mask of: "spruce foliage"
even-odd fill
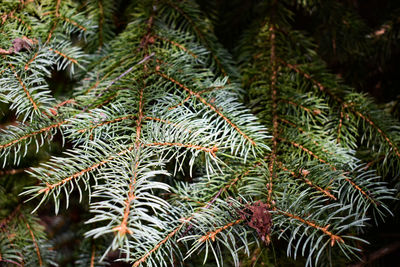
[[[294,258],[304,257],[306,266],[331,264],[332,257],[347,256],[350,260],[359,257],[359,244],[368,242],[360,237],[367,225],[380,223],[391,212],[386,203],[396,195],[379,176],[394,176],[400,172],[400,124],[377,107],[368,96],[358,93],[328,72],[311,38],[291,27],[290,1],[268,1],[257,6],[263,16],[255,20],[236,48],[236,62],[213,34],[214,13],[208,19],[194,1],[131,1],[127,3],[106,1],[27,1],[1,4],[1,54],[0,99],[4,108],[0,116],[16,118],[2,129],[0,137],[0,154],[2,165],[0,185],[0,263],[6,266],[58,266],[57,238],[43,228],[43,214],[53,208],[55,214],[67,213],[78,198],[84,212],[76,234],[82,239],[74,252],[77,266],[108,266],[114,256],[132,266],[169,266],[206,263],[214,266],[246,264],[242,254],[258,256],[259,247],[272,246],[284,239],[287,255]],[[53,94],[51,76],[62,71],[73,81],[72,90],[59,97]],[[119,34],[113,20],[117,5],[124,5],[127,24]],[[305,1],[295,5],[312,11],[317,4]],[[243,104],[245,94],[249,108]]]

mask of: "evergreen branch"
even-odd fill
[[[400,160],[400,151],[398,147],[394,144],[384,132],[384,131],[377,126],[372,120],[365,115],[360,112],[350,108],[353,112],[376,129],[382,136],[387,143],[392,147],[395,152],[395,153]]]
[[[171,231],[167,235],[165,238],[158,243],[148,252],[138,260],[134,261],[136,262],[131,266],[136,267],[143,263],[150,257],[152,253],[156,252],[160,247],[168,241],[175,235],[177,234],[184,225],[189,223],[195,218],[196,212],[190,216],[185,218],[180,219],[181,223]],[[242,174],[235,177],[230,183],[226,185],[221,187],[220,190],[199,210],[206,210],[210,208],[215,202],[222,193],[238,182],[238,180],[248,174],[249,170]],[[182,239],[192,228],[194,224],[190,224],[186,231],[182,235]],[[216,234],[231,226],[227,226],[224,228],[219,230]],[[238,220],[236,224],[241,222],[243,220]],[[258,166],[259,164],[254,165]],[[212,232],[209,233],[212,235]]]
[[[14,17],[14,12],[11,12],[6,16],[12,18],[16,20],[26,27],[29,31],[32,31],[32,27],[26,22],[22,20],[22,19],[15,16]]]
[[[213,59],[216,63],[221,72],[224,76],[229,76],[215,52],[209,44],[207,40],[207,39],[202,32],[197,26],[196,24],[190,16],[183,10],[180,7],[169,1],[165,2],[176,10],[189,22],[193,29],[206,47],[212,54]],[[228,83],[230,82],[228,79]]]
[[[49,48],[49,50],[61,56],[71,62],[75,64],[78,64],[77,60],[68,56],[61,52],[55,49]]]
[[[313,115],[319,115],[321,112],[322,111],[317,109],[313,110],[312,110],[302,105],[297,103],[293,100],[292,99],[288,99],[280,98],[279,101],[282,101],[294,106],[298,107],[304,110],[310,114]]]
[[[60,15],[59,11],[61,2],[61,0],[57,0],[55,9],[55,13],[56,17],[59,17]]]
[[[120,75],[111,81],[108,86],[104,89],[103,88],[102,92],[95,96],[97,98],[101,97],[104,93],[110,89],[113,84],[114,84],[125,76],[131,72],[138,66],[145,63],[147,61],[156,54],[154,52],[149,55],[145,56],[143,59],[136,63]],[[97,87],[97,82],[95,87]],[[90,90],[86,92],[87,94]],[[91,87],[90,89],[92,89]],[[103,78],[104,80],[104,77]]]
[[[156,35],[152,35],[152,37],[153,37],[160,40],[165,41],[177,47],[190,55],[196,59],[198,58],[198,56],[181,44],[178,43],[172,40],[170,40],[167,38]]]
[[[307,184],[316,189],[333,200],[335,200],[336,202],[337,198],[335,196],[330,193],[328,189],[324,189],[317,185],[313,184],[310,180],[305,177],[307,175],[307,171],[306,170],[302,170],[304,171],[300,173],[301,175],[301,180],[302,180]],[[283,165],[283,163],[278,161],[278,163],[277,161],[279,167],[286,172],[290,173],[293,177],[298,178],[299,178],[299,175],[294,172],[295,171],[290,170]]]
[[[221,86],[216,86],[202,90],[203,91],[196,92],[200,95],[201,95],[205,93],[212,92],[218,90],[225,89],[225,86],[223,85]]]
[[[67,183],[72,181],[77,178],[102,166],[114,159],[116,158],[116,156],[121,156],[133,150],[133,147],[129,147],[128,149],[118,152],[115,156],[111,156],[101,161],[75,173],[65,178],[64,178],[60,181],[52,184],[46,183],[46,186],[38,191],[37,193],[40,194],[45,193],[46,196],[50,191]]]
[[[343,176],[347,182],[348,182],[363,195],[368,199],[375,205],[380,205],[380,203],[375,201],[372,197],[359,186],[349,178],[345,176]]]
[[[87,28],[81,25],[77,22],[69,18],[63,16],[59,16],[59,18],[73,25],[74,26],[75,26],[83,31],[87,31]]]
[[[57,104],[51,108],[49,110],[50,113],[55,116],[58,114],[57,111],[60,108],[68,104],[72,104],[76,103],[74,99],[68,99],[66,100],[61,102]]]
[[[278,138],[283,142],[287,142],[296,147],[302,150],[310,155],[322,163],[329,165],[333,170],[337,170],[336,169],[333,165],[329,163],[325,160],[321,158],[312,151],[302,145],[297,143],[293,141],[287,140],[283,138]]]
[[[145,146],[174,146],[179,147],[192,148],[196,150],[200,150],[211,154],[214,157],[216,157],[215,153],[218,151],[218,147],[216,146],[209,148],[197,145],[190,144],[176,143],[171,143],[165,142],[163,143],[153,143],[145,144]]]
[[[188,96],[178,104],[174,106],[169,107],[168,109],[171,110],[183,105],[183,104],[189,100],[192,96],[193,95],[188,94]]]
[[[313,157],[322,163],[327,164],[331,169],[335,171],[337,170],[335,166],[323,159],[318,156],[313,152],[305,147],[299,144],[292,141],[281,139],[282,141],[286,141],[293,145],[294,146],[299,148]],[[377,204],[377,202],[368,194],[360,187],[353,181],[349,178],[345,176],[343,176],[346,181],[348,182],[357,190],[374,204]]]
[[[181,224],[172,231],[162,240],[158,243],[142,257],[134,262],[132,266],[132,267],[136,267],[143,263],[155,252],[164,244],[170,239],[183,227],[186,222],[184,222]]]
[[[52,27],[49,31],[46,39],[45,45],[48,45],[46,44],[50,43],[54,30],[55,31],[58,24],[58,20],[55,20]]]
[[[338,128],[337,138],[336,140],[339,145],[341,136],[341,130],[342,130],[344,115],[343,108],[341,105],[340,110],[340,116]]]
[[[28,170],[29,172],[30,168],[25,168],[23,169],[16,169],[4,170],[0,170],[0,176],[10,175],[14,175],[17,174],[22,173]]]
[[[167,124],[167,125],[171,125],[178,128],[182,128],[184,127],[176,123],[172,122],[168,120],[163,120],[165,119],[150,117],[148,116],[143,119],[148,120],[160,122]],[[191,131],[187,129],[184,130],[187,131],[190,133]]]
[[[298,126],[292,122],[282,118],[277,118],[281,121],[295,128],[301,133],[307,135],[316,146],[321,148],[321,152],[322,151],[333,156],[334,156],[334,153],[325,149],[316,141],[315,141],[313,136],[308,132],[307,132],[302,128]]]
[[[193,95],[194,96],[198,99],[205,105],[207,106],[216,113],[230,125],[241,135],[246,139],[254,146],[256,146],[256,143],[248,136],[237,126],[234,124],[225,116],[214,106],[207,102],[204,98],[200,96],[200,94],[193,91],[183,84],[176,80],[171,77],[170,77],[163,73],[157,71],[156,73],[166,79],[172,82],[180,87],[189,93],[189,95]]]
[[[85,131],[90,131],[98,127],[109,124],[113,124],[113,123],[129,119],[132,119],[136,118],[136,115],[126,115],[128,116],[118,117],[112,120],[102,122],[89,127],[88,128],[80,129],[76,132],[83,133],[87,132]]]
[[[206,234],[199,238],[197,242],[202,243],[209,240],[210,238],[214,243],[216,235],[221,232],[235,225],[243,222],[243,219],[239,219],[237,220],[229,223],[219,228],[214,231],[207,232]]]
[[[139,153],[137,153],[135,157],[135,164],[134,162],[133,176],[129,185],[129,190],[128,197],[125,201],[125,208],[123,218],[121,224],[112,229],[118,231],[119,235],[123,236],[127,233],[132,235],[132,232],[127,226],[128,219],[130,211],[130,206],[132,201],[136,198],[134,189],[136,184],[139,164]],[[143,109],[144,103],[143,94],[144,88],[141,88],[140,92],[139,101],[139,107],[136,126],[136,137],[135,146],[138,151],[140,151],[139,147],[141,143],[140,142],[140,137],[142,133],[142,121],[144,117],[143,114]]]
[[[320,91],[324,92],[331,96],[334,100],[343,106],[343,108],[347,108],[363,120],[367,122],[369,124],[374,127],[383,138],[393,149],[396,155],[400,158],[400,151],[398,147],[394,144],[384,132],[382,129],[381,129],[367,116],[356,110],[348,104],[345,103],[342,99],[331,92],[324,86],[321,83],[314,79],[307,73],[301,70],[295,65],[288,63],[281,59],[277,59],[281,62],[286,66],[308,79],[318,87]]]
[[[302,76],[309,80],[317,86],[319,90],[327,94],[332,97],[335,101],[341,104],[344,102],[341,98],[337,96],[328,90],[319,82],[313,78],[312,77],[311,75],[303,71],[296,66],[298,65],[288,63],[282,59],[278,58],[276,59],[281,62],[284,65],[293,70]]]
[[[99,47],[102,47],[103,45],[103,33],[104,15],[104,11],[102,3],[102,0],[100,0],[98,1],[99,13]]]
[[[18,143],[34,136],[42,133],[47,132],[55,128],[57,128],[66,123],[68,121],[63,121],[56,123],[38,130],[25,135],[18,138],[7,143],[2,144],[0,145],[0,149],[3,149]]]
[[[330,225],[327,225],[324,227],[321,226],[312,221],[307,220],[300,217],[294,214],[292,214],[286,211],[280,210],[281,209],[275,207],[273,210],[278,212],[279,213],[296,220],[302,223],[312,227],[323,232],[326,236],[327,234],[331,240],[331,243],[330,243],[332,247],[334,246],[336,242],[344,243],[344,240],[339,236],[334,234],[328,230],[328,229]]]
[[[329,263],[329,258],[339,252],[346,256],[356,254],[358,237],[369,216],[375,219],[391,212],[384,203],[393,199],[393,194],[374,172],[365,170],[383,157],[381,170],[396,170],[400,151],[398,146],[397,123],[384,117],[369,99],[352,91],[326,72],[309,39],[299,32],[290,29],[291,4],[274,1],[257,5],[255,14],[267,15],[261,28],[253,27],[238,56],[245,72],[242,77],[249,90],[245,98],[263,123],[271,130],[271,136],[266,136],[266,129],[241,102],[243,90],[226,76],[239,79],[233,60],[216,38],[209,18],[205,19],[195,1],[119,1],[87,0],[80,6],[72,0],[50,2],[32,1],[31,8],[22,10],[17,3],[7,3],[2,19],[1,56],[0,100],[10,107],[2,121],[15,121],[17,125],[5,127],[0,142],[0,157],[14,159],[0,175],[21,172],[18,161],[36,146],[37,150],[59,131],[69,150],[28,171],[37,182],[20,194],[18,185],[5,195],[0,187],[0,206],[11,195],[29,195],[30,199],[39,198],[37,209],[53,198],[56,215],[63,199],[69,207],[75,193],[89,198],[82,204],[89,209],[90,216],[80,231],[84,236],[75,266],[105,266],[103,259],[118,252],[118,259],[134,266],[164,266],[182,264],[192,256],[194,265],[202,254],[206,263],[210,251],[218,264],[242,265],[240,251],[250,255],[253,243],[276,241],[269,236],[287,240],[287,255],[301,253],[306,259],[305,266]],[[0,222],[0,260],[14,261],[26,266],[53,265],[44,231],[36,218],[25,222],[10,210]],[[53,72],[67,69],[72,79],[66,87],[53,86]],[[29,46],[6,50],[11,42],[29,33]],[[73,97],[64,101],[52,99],[49,89],[68,94],[71,84]],[[287,64],[282,58],[292,60],[300,65]],[[13,177],[7,176],[2,180],[8,185]],[[363,165],[357,157],[371,163]],[[59,153],[50,149],[46,154]],[[78,73],[72,72],[79,65]],[[30,166],[22,160],[22,166]]]
[[[4,229],[16,216],[20,214],[21,204],[19,204],[8,216],[0,221],[0,229]]]
[[[15,76],[18,80],[18,81],[23,89],[30,102],[32,103],[34,110],[38,110],[38,106],[37,105],[30,94],[29,90],[26,87],[21,78],[15,71],[15,67],[11,64],[9,64],[9,65]]]
[[[29,231],[32,238],[32,240],[34,244],[37,255],[39,262],[39,266],[43,266],[42,258],[39,247],[34,235],[28,222],[26,222],[26,225]]]
[[[127,233],[132,235],[132,231],[127,227],[128,219],[128,218],[130,214],[130,207],[131,203],[136,197],[134,191],[136,183],[138,170],[139,162],[138,156],[136,156],[135,161],[136,161],[135,166],[133,172],[133,177],[130,183],[129,188],[128,198],[125,201],[125,208],[123,217],[122,221],[120,225],[113,228],[114,231],[118,231],[118,232],[120,236],[124,236]]]
[[[271,203],[272,200],[273,182],[277,178],[275,169],[276,157],[278,142],[277,140],[278,136],[278,125],[277,102],[277,90],[276,86],[277,78],[277,69],[275,49],[275,29],[272,24],[269,30],[270,32],[270,47],[271,51],[270,52],[272,73],[271,78],[271,84],[270,88],[271,92],[272,108],[272,114],[273,136],[272,140],[273,144],[271,154],[271,161],[269,167],[270,177],[268,186],[268,192],[267,203]]]
[[[24,68],[26,70],[30,69],[29,68],[29,65],[35,60],[38,55],[38,53],[35,53],[33,57],[27,62]]]

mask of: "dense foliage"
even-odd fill
[[[330,58],[319,51],[312,38],[293,26],[293,9],[299,9],[308,14],[324,14],[324,6],[312,1],[264,1],[253,4],[257,14],[232,49],[233,58],[213,33],[219,18],[216,5],[206,6],[206,16],[195,1],[120,1],[27,0],[1,2],[0,51],[0,92],[2,129],[0,138],[0,266],[66,266],[63,243],[68,238],[76,241],[68,250],[75,266],[106,266],[116,261],[126,262],[131,266],[209,265],[252,266],[258,263],[279,265],[283,254],[299,260],[302,265],[341,265],[360,256],[362,246],[368,242],[361,236],[369,226],[376,225],[392,214],[391,205],[397,194],[395,190],[400,169],[400,123],[366,95],[358,92],[330,73],[321,57]],[[391,28],[389,41],[396,40],[395,25]],[[356,50],[367,51],[370,43],[364,42]],[[339,62],[350,61],[347,50]]]

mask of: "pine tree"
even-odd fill
[[[132,266],[171,266],[188,264],[232,265],[247,264],[242,255],[257,257],[261,247],[270,247],[284,240],[288,257],[304,256],[306,266],[328,265],[333,257],[357,258],[360,243],[367,242],[359,236],[369,224],[377,223],[391,213],[387,203],[395,194],[379,176],[395,175],[400,172],[400,125],[376,106],[370,98],[353,90],[328,71],[317,53],[313,40],[291,26],[291,1],[268,1],[257,6],[262,16],[254,21],[236,49],[236,62],[218,41],[213,32],[214,13],[208,19],[194,1],[132,1],[124,4],[126,24],[119,34],[113,20],[117,10],[111,1],[91,0],[80,2],[70,0],[11,2],[1,4],[1,56],[0,97],[4,121],[10,117],[15,119],[0,134],[0,153],[2,164],[0,187],[0,262],[6,266],[55,266],[60,255],[55,240],[43,225],[43,213],[67,213],[78,198],[83,214],[76,233],[82,240],[75,249],[75,266],[106,266],[114,256]],[[53,94],[52,74],[65,72],[74,86],[60,97]],[[298,4],[307,10],[315,8],[315,2]],[[250,109],[243,104],[247,98]]]

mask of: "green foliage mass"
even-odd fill
[[[216,13],[206,17],[194,1],[107,1],[3,1],[0,7],[1,16],[0,37],[1,59],[0,84],[1,118],[5,123],[0,135],[0,248],[0,266],[61,266],[57,242],[61,237],[53,233],[46,218],[55,213],[66,217],[79,200],[82,214],[74,234],[80,238],[79,246],[74,247],[75,266],[105,266],[117,259],[132,266],[229,265],[254,265],[258,259],[272,265],[282,252],[273,252],[272,247],[285,246],[285,254],[308,266],[333,264],[331,258],[346,257],[350,260],[358,258],[360,244],[368,242],[360,236],[366,227],[382,221],[392,211],[387,207],[396,194],[381,177],[396,176],[400,171],[400,123],[376,106],[371,98],[354,90],[328,72],[311,39],[291,26],[290,1],[268,1],[257,6],[263,16],[254,20],[235,49],[236,59],[219,43],[213,31]],[[68,75],[71,90],[56,94],[51,80],[58,72]],[[314,13],[318,3],[303,1],[294,5]],[[123,27],[115,24],[116,5],[123,6]]]

